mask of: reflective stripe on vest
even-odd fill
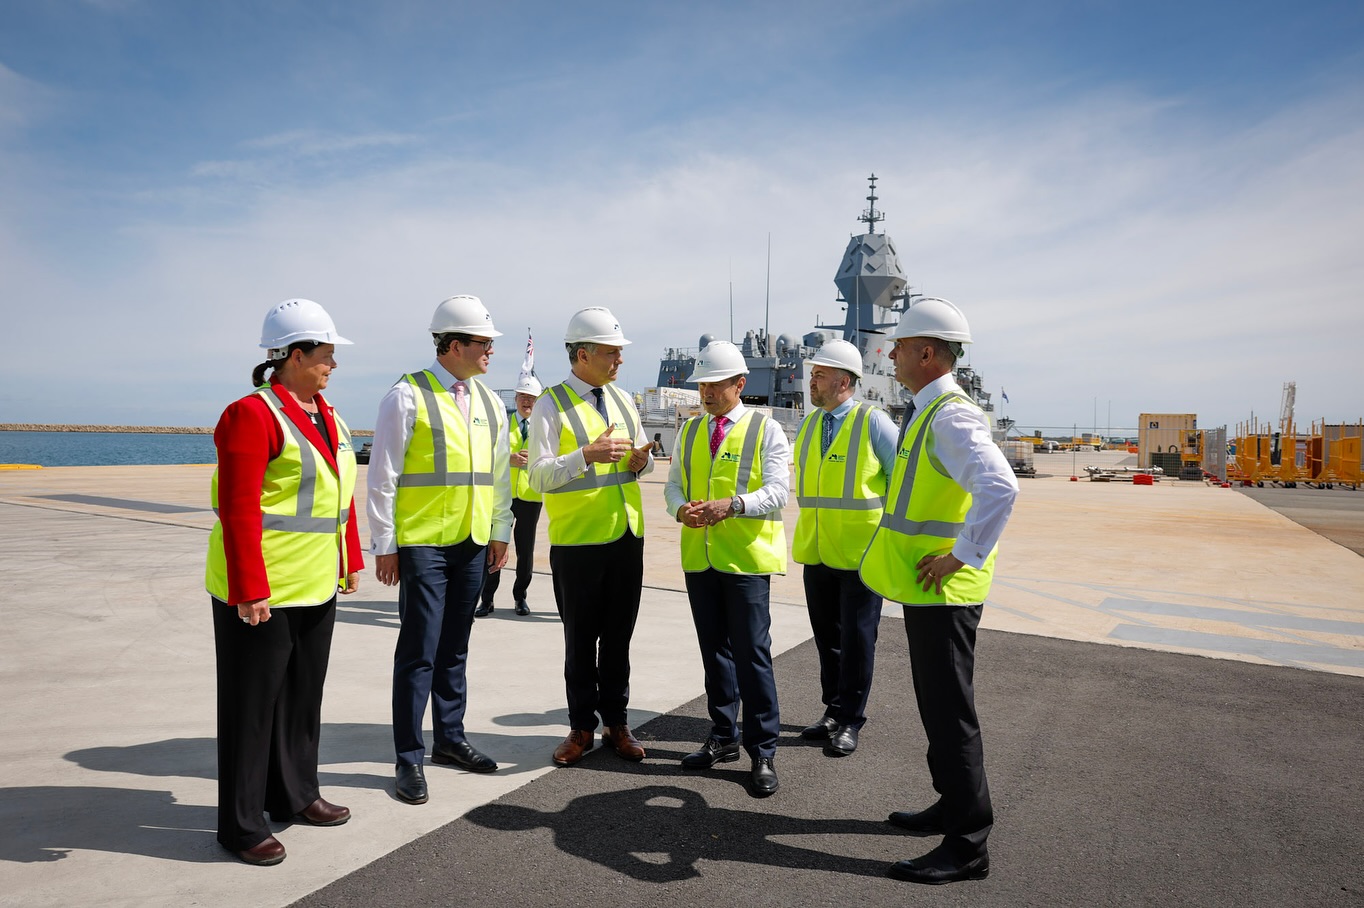
[[[689,419],[679,434],[679,453],[684,496],[689,500],[728,500],[738,494],[754,492],[763,487],[762,454],[766,418],[750,409],[729,430],[714,456],[710,455],[708,434],[701,431],[706,422],[705,416]],[[784,573],[786,569],[786,546],[784,524],[779,510],[761,514],[738,514],[706,527],[682,527],[682,568],[688,573],[712,568],[721,572],[741,574],[763,574]]]
[[[263,399],[283,431],[283,443],[280,454],[267,463],[261,490],[262,550],[272,607],[315,605],[331,601],[347,572],[345,538],[356,474],[353,445],[348,428],[339,415],[334,413],[337,435],[336,474],[300,427],[284,414],[269,387],[256,392]],[[205,582],[208,593],[224,601],[229,599],[226,559],[221,522],[216,522],[211,532]],[[216,514],[218,473],[215,469],[211,486],[212,504]]]
[[[955,399],[976,406],[956,389],[942,394],[920,412],[902,434],[885,512],[860,567],[861,578],[868,587],[888,599],[910,605],[965,605],[983,603],[990,589],[996,553],[992,550],[981,570],[965,565],[946,579],[941,595],[931,588],[925,592],[917,581],[916,565],[925,556],[949,553],[962,529],[972,496],[947,475],[932,455],[932,420],[943,405]]]
[[[614,464],[589,464],[584,474],[558,487],[543,492],[544,507],[548,520],[548,535],[552,545],[582,545],[607,543],[622,537],[627,530],[642,539],[644,531],[642,497],[635,472],[629,468],[629,458],[623,458]],[[560,416],[561,429],[557,454],[561,456],[590,444],[608,428],[595,407],[584,400],[564,382],[547,390]],[[609,384],[604,387],[604,404],[614,426],[634,445],[640,434],[639,414],[624,393]]]
[[[800,510],[793,540],[793,560],[805,564],[821,564],[841,570],[856,570],[882,518],[886,480],[871,442],[870,424],[872,407],[864,402],[856,402],[845,416],[827,451],[820,456],[815,440],[821,433],[822,411],[816,411],[806,418],[797,436],[796,445],[798,453],[795,486]]]
[[[448,388],[442,386],[431,371],[427,370],[403,376],[417,391],[417,413],[395,493],[394,519],[397,545],[451,545],[471,538],[479,545],[488,543],[492,523],[494,468],[497,437],[502,428],[499,416],[505,409],[482,383],[469,378],[469,414],[467,423]]]

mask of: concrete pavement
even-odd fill
[[[3,728],[0,759],[0,904],[285,905],[549,771],[549,751],[566,731],[562,684],[562,641],[547,574],[530,587],[531,617],[511,616],[509,597],[476,626],[470,653],[470,738],[504,767],[489,777],[429,766],[432,802],[415,808],[393,799],[388,709],[397,594],[363,574],[360,592],[340,603],[324,716],[322,772],[325,795],[352,808],[355,819],[337,830],[292,826],[282,833],[290,858],[277,869],[249,868],[229,857],[215,842],[213,643],[202,579],[210,466],[63,468],[0,473],[0,609],[7,631],[0,640]],[[1070,481],[1070,455],[1038,456],[1042,477],[1024,481],[1022,498],[1002,548],[997,581],[982,625],[990,629],[1364,675],[1364,558],[1236,492],[1196,483],[1163,482],[1152,487]],[[633,651],[632,725],[674,709],[701,693],[701,672],[677,559],[677,527],[662,511],[663,468],[644,482],[647,512],[646,589]],[[774,650],[782,653],[809,638],[798,569],[773,583]]]

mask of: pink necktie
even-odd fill
[[[457,381],[452,388],[456,403],[467,422],[469,413],[468,392],[466,383],[463,381]]]
[[[716,417],[713,431],[710,440],[710,451],[713,458],[716,454],[725,436],[725,429],[729,422],[727,418],[723,416]]]

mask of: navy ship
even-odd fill
[[[738,343],[749,369],[742,399],[746,405],[770,408],[773,415],[793,437],[808,406],[807,362],[826,341],[840,338],[855,344],[862,354],[864,374],[857,396],[885,408],[898,423],[911,396],[894,378],[894,365],[889,358],[890,336],[902,313],[922,294],[911,293],[893,239],[876,228],[886,217],[877,207],[876,175],[869,176],[868,206],[857,219],[866,225],[866,232],[851,237],[833,281],[838,292],[836,299],[845,313],[843,325],[819,324],[798,339],[788,333],[772,338],[766,329],[749,329]],[[668,348],[660,362],[657,389],[697,389],[685,381],[692,371],[698,350],[717,338],[707,333],[699,338],[697,348]],[[980,377],[970,366],[959,366],[955,373],[958,384],[985,410],[993,425],[993,405]]]

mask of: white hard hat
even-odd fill
[[[333,321],[321,305],[311,300],[295,298],[284,301],[268,310],[263,322],[260,347],[267,349],[267,360],[282,359],[290,344],[302,341],[335,344],[353,344],[350,340],[341,337],[337,332]]]
[[[743,354],[737,346],[727,341],[713,341],[700,352],[692,373],[685,381],[690,382],[716,382],[749,372]]]
[[[564,343],[596,343],[622,347],[632,343],[623,336],[618,320],[610,311],[603,307],[589,307],[581,310],[574,314],[569,322]]]
[[[448,333],[460,333],[491,338],[500,337],[501,333],[495,330],[490,314],[479,298],[471,295],[458,295],[449,298],[440,303],[434,312],[429,330],[433,335]]]
[[[931,297],[925,297],[917,300],[903,313],[893,334],[892,339],[916,337],[933,337],[964,344],[972,342],[967,320],[959,308],[947,300]]]
[[[850,372],[860,380],[863,376],[863,361],[862,356],[856,345],[848,341],[839,339],[827,341],[817,352],[810,361],[812,365],[822,365],[829,366]]]
[[[515,393],[520,394],[528,394],[539,397],[543,390],[541,383],[534,375],[528,374],[522,374],[519,378],[515,389]]]

